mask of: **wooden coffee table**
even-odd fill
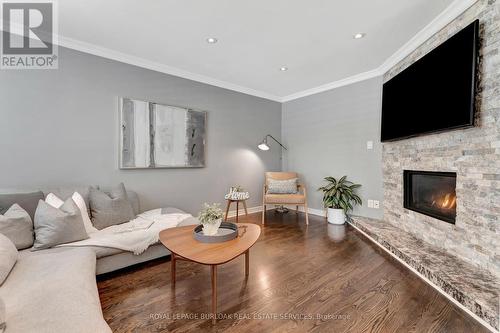
[[[171,251],[171,276],[172,286],[175,286],[176,260],[184,260],[196,262],[205,265],[209,265],[211,269],[212,295],[212,323],[216,323],[217,307],[217,266],[226,263],[245,253],[245,276],[249,275],[249,249],[256,242],[260,235],[260,226],[254,224],[242,223],[238,223],[239,235],[236,239],[220,243],[201,243],[193,238],[193,232],[194,226],[177,227],[164,230],[160,232],[160,240],[163,245]]]

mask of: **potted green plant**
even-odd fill
[[[200,222],[203,226],[203,235],[215,235],[217,232],[222,222],[223,212],[218,203],[215,203],[211,205],[204,203],[203,208],[200,212],[198,218]]]
[[[346,214],[353,209],[353,206],[357,204],[361,205],[362,201],[355,190],[362,186],[359,184],[355,184],[347,180],[347,176],[344,176],[338,180],[333,177],[328,177],[324,178],[327,183],[326,185],[319,188],[318,190],[323,192],[323,205],[328,210],[327,215],[329,224],[343,224],[346,218]]]

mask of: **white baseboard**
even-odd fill
[[[308,208],[308,212],[309,214],[318,216],[322,217],[326,217],[326,211],[321,209]],[[295,205],[286,205],[284,206],[292,210],[295,210]],[[305,212],[304,206],[299,206],[299,211],[301,212]]]
[[[318,209],[308,208],[308,214],[324,217],[326,217],[326,211]],[[263,208],[263,206],[253,206],[255,207],[249,207],[248,209],[248,214],[262,212]],[[236,210],[230,210],[227,217],[231,218],[236,216]],[[271,210],[275,209],[275,205],[270,204],[272,205],[267,205],[266,210]],[[286,205],[284,206],[288,208],[291,210],[295,210],[295,205]],[[242,209],[239,209],[239,215],[241,216],[245,214],[244,208],[240,208]],[[304,212],[305,211],[303,206],[299,206],[299,210],[300,212]]]
[[[262,206],[257,206],[253,207],[249,207],[248,209],[248,213],[250,214],[255,213],[262,212]],[[236,216],[236,210],[230,210],[228,214],[228,218],[231,218]],[[245,215],[245,211],[244,208],[242,208],[238,210],[239,214],[237,215],[241,216]],[[240,206],[242,206],[241,204]]]
[[[435,289],[457,306],[468,314],[491,332],[499,332],[488,324],[488,323],[479,317],[464,306],[444,291],[438,286],[431,281],[405,262],[376,241],[376,240],[371,237],[363,231],[354,225],[350,223],[350,225],[370,240],[402,264]]]

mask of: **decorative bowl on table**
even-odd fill
[[[232,240],[238,237],[238,227],[235,223],[227,222],[222,222],[214,235],[209,235],[205,234],[203,230],[205,226],[201,225],[196,226],[193,231],[193,237],[197,240],[204,243],[217,243]]]

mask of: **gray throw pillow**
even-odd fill
[[[50,248],[57,245],[82,240],[88,238],[81,213],[78,207],[70,197],[60,208],[55,208],[44,201],[40,199],[35,215],[34,224],[35,238],[33,250],[38,250]]]
[[[17,204],[27,211],[33,222],[35,212],[38,204],[39,200],[43,200],[45,197],[42,191],[27,193],[16,193],[0,194],[0,214],[4,214],[13,204]]]
[[[17,249],[23,249],[31,247],[33,244],[33,224],[32,220],[27,212],[17,204],[13,204],[4,215],[0,215],[0,233],[3,234],[13,242]]]
[[[94,227],[100,230],[110,226],[127,222],[135,218],[133,207],[128,199],[124,184],[122,183],[110,191],[109,195],[104,192],[94,188],[90,188],[89,199],[92,217],[92,220]]]
[[[296,194],[297,192],[297,178],[294,178],[285,180],[268,179],[268,188],[267,193],[270,194]]]
[[[18,257],[18,252],[15,246],[10,239],[0,233],[0,285],[2,285],[6,278],[9,274],[16,262]]]

